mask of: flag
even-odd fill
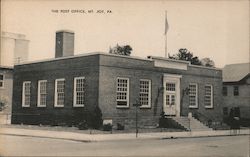
[[[165,31],[164,35],[166,35],[169,28],[167,17],[167,11],[165,11]]]

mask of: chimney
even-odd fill
[[[65,30],[61,30],[59,31],[56,32],[55,50],[56,48],[55,58],[69,56],[73,56],[74,54],[74,33],[73,31]]]

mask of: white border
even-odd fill
[[[141,79],[138,81],[148,81],[149,83],[149,91],[148,95],[149,93],[148,98],[148,105],[141,105],[140,108],[151,108],[151,102],[152,104],[151,98],[151,94],[152,90],[151,92],[152,87],[151,89],[152,83],[150,82],[153,82],[149,79]]]
[[[119,108],[129,108],[129,95],[130,97],[129,92],[129,85],[130,87],[129,83],[130,85],[129,78],[123,77],[117,77],[116,80],[116,88],[115,86],[116,90],[116,95],[115,93],[116,99],[116,107]],[[118,79],[123,79],[127,80],[127,100],[126,98],[127,105],[125,106],[121,106],[117,105],[117,101],[120,101],[118,100],[117,99],[117,94],[118,90],[117,92],[118,83]]]
[[[73,107],[84,107],[84,104],[76,104],[76,80],[79,79],[84,79],[85,81],[85,77],[74,77],[74,94],[73,103]],[[85,100],[85,95],[84,98]],[[85,84],[84,85],[85,87]],[[85,91],[84,92],[85,94]]]
[[[46,107],[47,103],[47,94],[46,97],[46,104],[44,105],[40,105],[40,83],[45,82],[46,82],[46,95],[47,93],[47,80],[39,80],[38,83],[38,89],[37,102],[37,107]]]
[[[60,78],[60,79],[57,79],[55,80],[55,92],[54,92],[54,107],[64,107],[64,105],[59,105],[57,104],[57,83],[58,81],[65,81],[65,78]],[[64,89],[64,99],[65,99],[65,89]],[[67,83],[65,82],[65,84]],[[64,88],[66,88],[64,87]]]
[[[196,83],[189,83],[189,87],[191,85],[195,85],[196,87],[196,93],[195,97],[196,95],[195,99],[195,103],[196,105],[195,106],[191,106],[190,103],[190,96],[189,99],[189,108],[198,108],[199,107],[198,100],[198,84]]]
[[[31,81],[24,81],[22,87],[22,107],[30,107],[30,103],[29,105],[26,105],[25,102],[25,86],[23,86],[27,83],[30,83],[30,102],[31,104]]]

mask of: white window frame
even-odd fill
[[[3,77],[3,80],[0,80],[1,83],[2,81],[2,86],[0,86],[0,88],[4,88],[4,83],[5,75],[2,73],[0,73],[0,75],[4,76]]]
[[[74,77],[74,96],[73,103],[73,107],[84,107],[84,104],[76,104],[77,100],[76,102],[77,97],[76,88],[76,83],[78,79],[84,79],[86,82],[85,77]],[[84,90],[83,92],[85,93],[87,91]],[[85,100],[85,96],[84,94],[84,98]],[[84,85],[85,87],[85,84]]]
[[[47,103],[47,80],[39,80],[38,83],[38,90],[37,103],[37,107],[46,107]],[[46,82],[46,104],[44,105],[39,104],[41,103],[40,100],[41,92],[40,94],[40,89],[41,83],[44,83],[42,82]]]
[[[31,81],[24,81],[22,85],[22,107],[30,107],[31,99]],[[30,90],[29,88],[30,92],[29,97],[30,101],[29,99],[29,104],[27,104],[29,105],[25,104],[25,84],[28,83],[30,84]]]
[[[55,82],[55,87],[54,100],[54,107],[64,107],[64,105],[59,105],[57,103],[58,94],[57,91],[57,82],[60,81],[65,81],[65,78],[59,78],[61,79],[56,79]],[[64,88],[64,103],[65,105],[65,86]],[[65,84],[63,85],[66,85],[66,81]]]
[[[195,106],[192,105],[190,105],[190,95],[189,95],[189,108],[198,108],[199,105],[198,105],[198,84],[197,83],[191,83],[189,84],[189,88],[190,88],[190,85],[195,85],[196,93],[195,93]],[[190,94],[190,93],[189,93]]]
[[[213,108],[213,104],[214,106],[213,101],[213,85],[209,84],[206,84],[205,87],[208,86],[212,87],[211,88],[211,93],[210,97],[211,95],[211,100],[210,101],[211,105],[209,106],[205,105],[205,99],[206,93],[204,93],[204,104],[205,108]]]
[[[151,108],[151,80],[149,79],[140,79],[140,81],[146,81],[150,84],[147,85],[149,86],[148,91],[148,104],[146,105],[141,105],[140,108]],[[141,95],[141,92],[140,93]]]
[[[130,82],[129,84],[129,78],[121,77],[117,77],[116,82],[116,107],[119,108],[129,108],[129,95],[130,97],[129,92],[129,88],[130,84],[129,86]],[[118,86],[118,80],[121,79],[127,80],[127,86],[126,97],[126,101],[127,105],[126,106],[124,105],[125,106],[117,105],[118,100],[119,101],[125,101],[123,100],[117,99],[117,93],[120,92],[122,92],[117,90]]]

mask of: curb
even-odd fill
[[[81,142],[86,142],[87,143],[91,142],[95,142],[97,141],[86,140],[82,140],[69,138],[65,138],[61,137],[63,138],[55,137],[47,137],[43,136],[29,135],[15,134],[1,133],[0,134],[1,135],[15,136],[26,137],[30,137],[43,138],[54,139],[63,140],[67,140]]]
[[[66,140],[80,142],[88,143],[92,142],[96,142],[111,141],[115,141],[134,140],[142,140],[157,139],[162,140],[177,139],[194,138],[200,138],[213,137],[217,137],[234,136],[245,136],[250,135],[250,134],[244,134],[228,135],[215,135],[199,136],[192,136],[180,137],[176,136],[166,137],[143,137],[122,139],[114,139],[98,140],[84,140],[71,138],[59,137],[49,137],[36,135],[32,135],[16,134],[0,133],[0,135],[18,136],[23,137],[28,137],[45,138],[51,139]]]
[[[163,140],[167,139],[171,139],[192,138],[203,138],[208,137],[239,136],[243,136],[250,135],[250,131],[249,129],[241,130],[241,133],[237,134],[231,134],[228,130],[220,131],[198,132],[199,131],[193,132],[172,132],[150,133],[143,133],[139,134],[138,138],[136,138],[134,133],[122,134],[93,134],[89,135],[89,134],[78,133],[60,132],[60,135],[58,132],[54,131],[35,130],[10,128],[12,129],[5,128],[5,131],[0,131],[0,135],[20,136],[31,137],[46,138],[55,139],[68,140],[82,142],[93,142],[110,141],[114,141],[133,140],[137,140],[158,139]]]
[[[199,138],[214,137],[218,137],[233,136],[245,136],[250,135],[250,134],[238,134],[234,135],[214,135],[200,136],[196,136],[182,137],[164,137],[160,139],[175,139],[190,138]]]

